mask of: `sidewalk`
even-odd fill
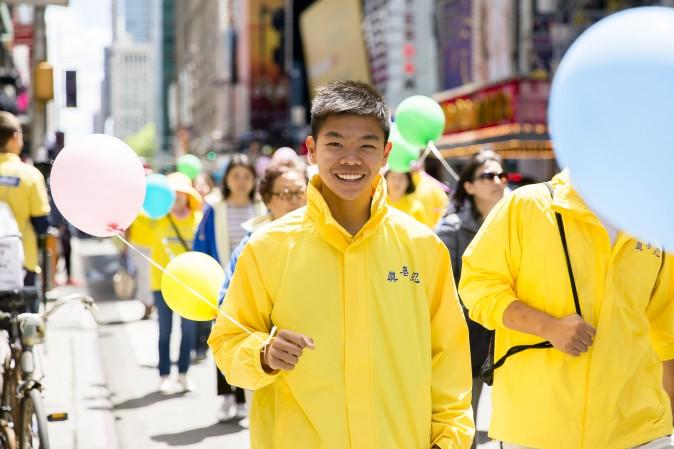
[[[98,335],[98,327],[92,316],[80,305],[75,303],[65,305],[51,316],[47,324],[46,342],[40,350],[45,373],[44,384],[45,407],[47,414],[58,412],[67,412],[68,421],[48,423],[51,449],[74,449],[78,448],[99,449],[118,449],[111,403],[107,386],[101,363]],[[59,295],[78,292],[85,293],[84,289],[63,287],[53,291]]]

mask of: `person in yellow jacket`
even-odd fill
[[[441,183],[424,171],[421,166],[410,173],[415,186],[415,190],[412,196],[420,201],[424,207],[427,218],[430,227],[434,228],[438,223],[446,211],[449,204],[449,198],[447,193],[443,188]]]
[[[493,413],[489,435],[504,442],[502,448],[581,449],[671,448],[672,418],[671,403],[674,387],[674,260],[659,247],[615,230],[591,211],[570,183],[569,172],[565,170],[549,183],[522,187],[497,204],[464,254],[459,293],[473,320],[496,331],[494,360],[499,360],[510,347],[549,341],[553,348],[525,350],[510,357],[494,372]],[[556,213],[561,215],[580,311],[577,315],[572,287]]]
[[[395,208],[404,212],[430,227],[434,225],[432,222],[433,218],[429,217],[423,205],[420,200],[413,196],[415,188],[411,175],[408,171],[404,173],[388,170],[384,176],[387,188],[387,204]]]
[[[176,200],[169,214],[156,220],[151,220],[147,224],[151,237],[151,249],[152,259],[162,267],[166,267],[173,258],[192,249],[193,237],[202,217],[202,197],[192,186],[190,179],[182,173],[172,173],[167,176],[170,186],[176,193]],[[161,290],[162,271],[153,265],[150,276],[151,287],[157,312],[159,329],[158,348],[158,367],[160,378],[158,389],[160,394],[183,393],[194,390],[194,386],[187,376],[191,360],[191,352],[195,348],[196,332],[196,322],[181,317],[181,334],[178,364],[178,373],[177,384],[170,379],[171,367],[170,344],[173,327],[173,312],[164,299]]]
[[[310,157],[320,171],[310,181],[307,206],[290,213],[253,234],[244,247],[221,309],[253,334],[245,332],[220,314],[209,339],[217,364],[231,383],[254,391],[250,421],[251,449],[390,449],[469,448],[475,430],[471,412],[471,378],[467,328],[456,293],[448,251],[428,227],[386,205],[386,194],[379,170],[385,165],[392,144],[388,140],[390,119],[385,100],[367,84],[353,81],[339,81],[319,88],[313,101],[311,117],[312,135],[306,139]],[[274,326],[281,330],[265,345]]]

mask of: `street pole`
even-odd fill
[[[34,160],[39,157],[38,151],[43,145],[46,132],[46,102],[37,100],[34,95],[31,104],[31,158]],[[45,6],[34,6],[34,31],[33,54],[31,64],[31,68],[33,72],[38,63],[47,60],[46,25],[45,20]]]

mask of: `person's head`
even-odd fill
[[[273,219],[277,219],[288,213],[305,205],[306,203],[306,193],[307,183],[306,170],[297,165],[273,164],[267,168],[259,182],[258,191],[263,201],[270,211]]]
[[[8,112],[0,111],[0,153],[20,154],[23,144],[23,136],[20,123],[16,116]]]
[[[462,171],[453,198],[453,202],[456,210],[460,210],[464,205],[467,200],[470,203],[474,214],[479,217],[480,213],[475,204],[487,205],[490,210],[503,196],[505,188],[507,185],[507,176],[502,167],[502,158],[492,151],[483,151],[472,156]]]
[[[215,184],[212,177],[208,173],[200,172],[196,177],[193,182],[194,187],[204,199],[213,189]]]
[[[353,81],[338,81],[326,85],[318,89],[312,102],[311,115],[311,134],[306,141],[311,163],[317,164],[320,176],[324,184],[334,195],[343,200],[354,200],[370,194],[371,183],[386,163],[392,145],[388,141],[390,127],[390,114],[384,99],[375,89],[364,83]]]
[[[415,186],[412,180],[411,172],[402,173],[389,170],[385,176],[388,194],[391,200],[396,201],[403,197],[404,195],[413,193],[415,190]]]
[[[256,173],[255,168],[246,155],[242,154],[233,154],[227,166],[223,177],[222,186],[223,199],[228,199],[233,195],[244,197],[247,196],[251,202],[254,200],[255,194]]]
[[[178,172],[174,172],[167,176],[170,186],[176,193],[176,199],[173,206],[172,211],[177,212],[183,211],[187,208],[194,211],[200,210],[202,206],[202,200],[201,196],[193,187],[189,177],[182,173]]]

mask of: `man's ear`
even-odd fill
[[[385,147],[384,147],[382,167],[386,165],[389,156],[393,146],[393,144],[391,141],[387,141]]]
[[[317,164],[316,151],[316,143],[313,137],[314,136],[308,135],[305,142],[308,150],[309,160],[313,165]]]

